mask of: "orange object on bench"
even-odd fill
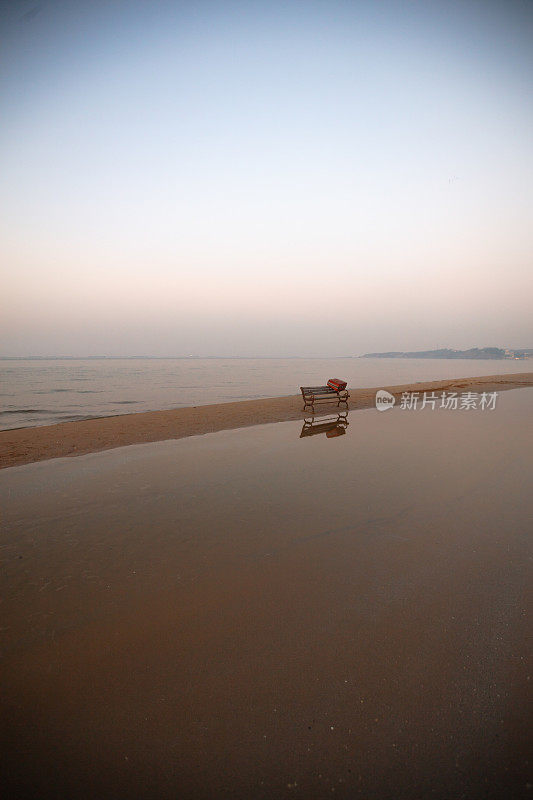
[[[337,378],[332,378],[327,381],[327,385],[332,388],[336,391],[340,391],[345,390],[347,386],[347,382]]]

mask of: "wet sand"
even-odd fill
[[[302,421],[255,427],[12,468],[1,473],[3,583],[0,717],[2,728],[1,768],[7,797],[35,798],[210,800],[364,798],[368,800],[498,800],[528,797],[531,721],[528,715],[528,611],[531,601],[531,449],[524,432],[531,421],[532,394],[530,389],[504,393],[494,411],[364,411],[349,415],[346,434],[329,440],[325,434],[301,438]]]
[[[267,423],[301,419],[303,405],[301,395],[192,407],[99,418],[39,427],[0,431],[0,469],[44,460],[90,453],[140,443],[154,442]],[[398,398],[406,391],[447,391],[500,392],[510,389],[533,385],[533,372],[446,380],[393,386],[383,386],[360,389],[349,387],[351,396],[348,408],[354,410],[374,407],[375,392],[379,389],[385,389]],[[337,406],[333,403],[317,406],[316,414],[326,414]]]

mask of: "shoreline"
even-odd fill
[[[20,428],[0,431],[0,469],[57,458],[88,454],[135,444],[148,443],[181,438],[260,424],[298,420],[312,415],[310,411],[303,412],[303,402],[300,394],[289,396],[241,401],[101,417],[44,426]],[[350,392],[349,410],[360,410],[374,407],[375,392],[384,388],[398,399],[403,392],[448,391],[500,392],[516,388],[533,387],[533,372],[452,379],[357,389],[348,387]],[[332,403],[317,406],[315,416],[323,416],[336,411],[337,406]]]

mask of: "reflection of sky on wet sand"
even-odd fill
[[[500,796],[504,790],[523,791],[526,740],[524,644],[531,499],[525,476],[531,471],[529,429],[533,391],[501,393],[495,412],[358,412],[350,414],[346,434],[331,441],[324,435],[301,436],[302,422],[270,425],[15,468],[1,472],[4,575],[2,685],[10,779],[35,796],[282,797],[354,797],[394,798]]]

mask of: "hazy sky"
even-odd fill
[[[349,355],[375,350],[502,345],[533,347],[531,301],[533,294],[533,3],[529,0],[418,0],[211,2],[12,0],[0,10],[2,123],[0,127],[2,312],[1,355]]]

